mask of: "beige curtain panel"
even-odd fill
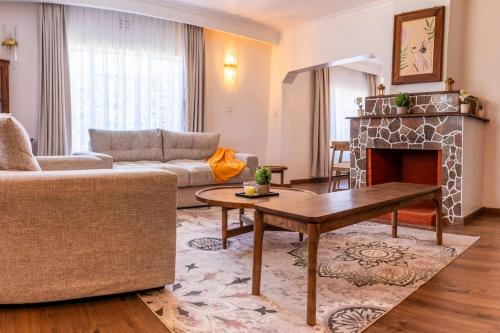
[[[328,68],[323,68],[315,70],[315,91],[314,100],[312,142],[312,154],[311,177],[315,178],[320,177],[326,177],[329,169],[329,142],[330,110],[329,89],[330,85],[329,70]]]
[[[38,155],[65,155],[71,153],[71,123],[69,69],[65,17],[65,9],[64,5],[46,4],[39,4],[39,23],[40,77],[40,101],[38,137]]]
[[[205,84],[204,80],[205,74],[205,49],[204,30],[200,27],[189,25],[185,25],[186,57],[187,83],[187,115],[188,131],[195,132],[203,132],[205,128],[205,100],[204,96]]]
[[[369,96],[375,96],[376,94],[376,85],[377,87],[376,80],[376,76],[372,74],[366,73],[366,76],[367,88]]]

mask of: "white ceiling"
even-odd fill
[[[204,9],[214,13],[218,13],[243,18],[263,24],[278,30],[286,29],[320,18],[374,3],[380,0],[160,0],[167,4],[171,4],[175,3],[199,9]]]

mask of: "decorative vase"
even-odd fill
[[[262,185],[261,184],[257,184],[256,186],[256,190],[258,194],[268,194],[270,191],[270,184],[266,184]]]
[[[364,116],[364,110],[360,108],[358,108],[357,111],[357,116],[360,117]]]
[[[397,107],[397,114],[399,115],[403,115],[408,114],[408,107]]]
[[[468,114],[470,111],[470,104],[468,103],[466,104],[460,104],[460,112],[464,114]]]

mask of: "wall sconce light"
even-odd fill
[[[236,54],[232,51],[228,51],[225,56],[224,65],[224,79],[226,83],[234,84],[236,82],[237,70],[237,59]]]
[[[12,30],[8,32],[6,27],[4,24],[3,29],[3,39],[1,43],[2,47],[6,47],[9,53],[13,52],[14,54],[14,61],[18,62],[17,61],[17,51],[19,44],[17,38],[17,30],[15,24],[12,29]]]

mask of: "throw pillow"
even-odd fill
[[[24,128],[15,118],[10,115],[2,114],[4,115],[0,115],[0,170],[40,171],[41,169],[37,161],[33,155],[29,136]]]

